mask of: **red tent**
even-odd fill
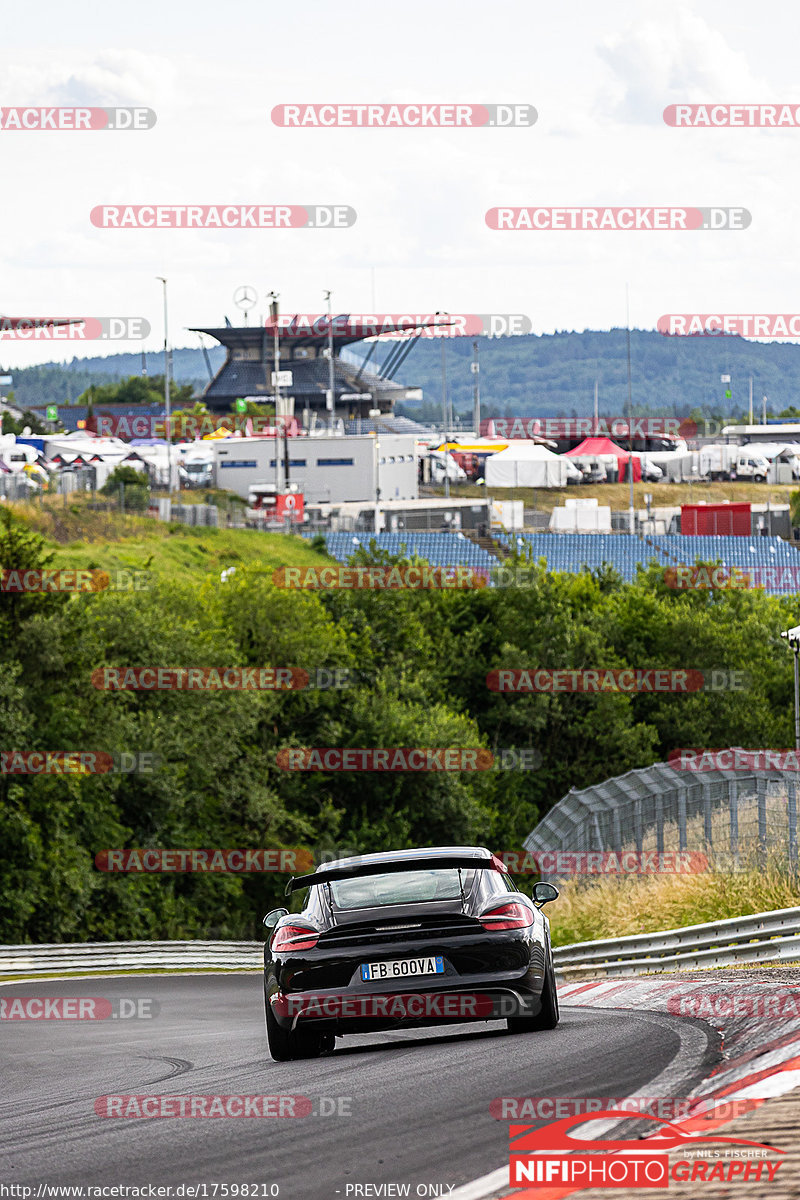
[[[633,478],[635,482],[641,480],[641,462],[638,456],[630,454],[605,437],[588,437],[577,446],[565,453],[565,457],[590,457],[613,456],[618,459],[618,471],[620,481],[626,477],[628,458],[632,456],[633,464]]]

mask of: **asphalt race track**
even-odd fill
[[[280,1200],[330,1200],[381,1195],[378,1190],[356,1190],[346,1185],[396,1183],[438,1185],[438,1195],[500,1167],[508,1156],[508,1125],[490,1116],[490,1100],[503,1096],[623,1096],[634,1093],[681,1096],[707,1072],[715,1051],[699,1023],[647,1012],[628,1013],[563,1007],[557,1030],[510,1036],[501,1022],[455,1026],[445,1030],[399,1031],[337,1040],[337,1050],[321,1059],[276,1065],[266,1050],[260,974],[223,976],[137,976],[28,983],[0,987],[0,1000],[36,996],[155,998],[160,1009],[152,1019],[0,1020],[0,1180],[6,1184],[208,1184],[221,1183],[278,1184]],[[115,1118],[95,1114],[98,1096],[129,1095],[299,1095],[311,1098],[313,1113],[303,1118]]]

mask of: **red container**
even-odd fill
[[[729,535],[749,537],[752,531],[750,503],[734,503],[681,505],[681,533],[687,535]]]

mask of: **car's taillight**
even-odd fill
[[[533,913],[522,903],[514,901],[504,903],[493,909],[482,914],[479,919],[486,930],[502,930],[528,927],[533,924],[534,918]]]
[[[271,951],[276,952],[284,952],[298,950],[307,950],[316,946],[319,935],[318,931],[308,926],[287,924],[281,927],[275,932],[271,944]]]

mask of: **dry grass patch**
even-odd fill
[[[800,906],[800,879],[775,862],[762,867],[733,872],[717,870],[699,874],[605,877],[593,880],[569,880],[560,885],[560,898],[546,909],[551,921],[552,940],[555,945],[645,933],[705,923],[777,909]]]

